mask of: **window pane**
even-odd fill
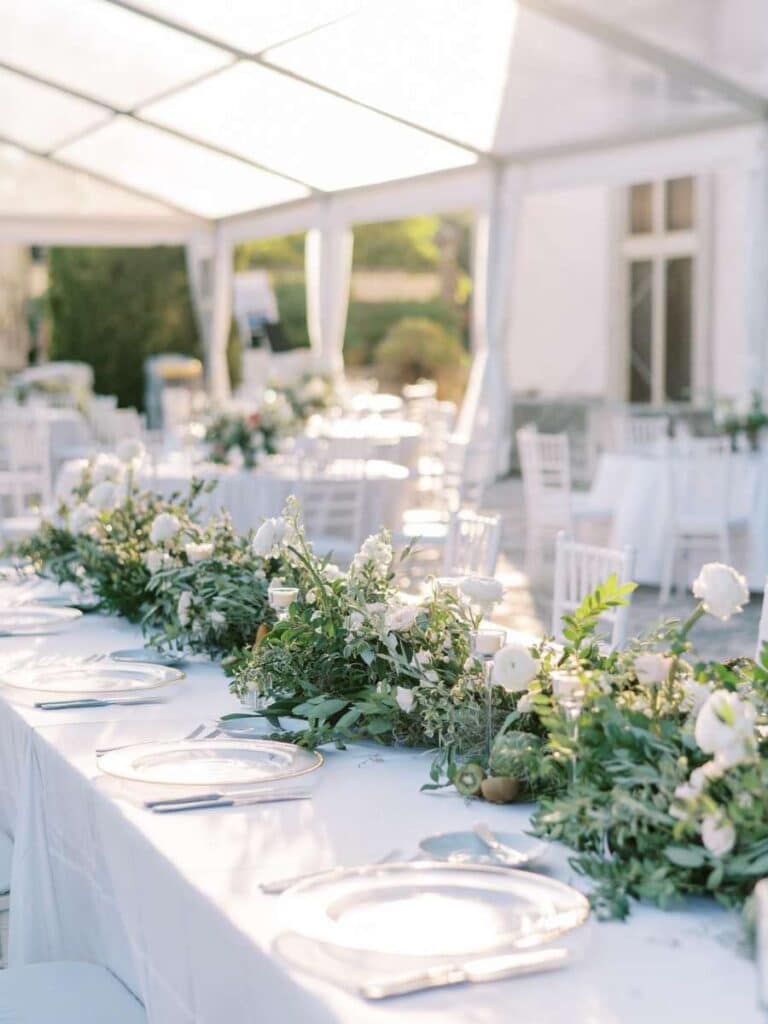
[[[653,229],[653,187],[651,183],[645,183],[630,187],[629,229],[631,234],[639,234],[650,233]]]
[[[666,181],[665,225],[667,230],[688,230],[694,226],[694,199],[693,178],[688,177]]]
[[[652,397],[652,264],[649,260],[631,262],[629,267],[630,331],[629,399],[633,402],[650,402]]]
[[[665,393],[670,400],[683,401],[690,400],[691,390],[692,299],[693,260],[690,256],[666,260],[665,270],[666,284],[665,334],[666,344],[665,369]]]

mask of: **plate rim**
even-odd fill
[[[423,844],[430,840],[437,840],[445,838],[452,835],[467,834],[472,834],[472,829],[453,829],[432,834],[419,841],[418,846],[419,851],[430,859],[443,863],[451,863],[448,859],[443,859],[431,852],[425,849]],[[535,836],[528,837],[526,833],[513,831],[511,832],[503,831],[495,831],[496,836],[509,835],[520,835],[535,841],[541,846],[543,850],[547,850],[545,841]],[[522,851],[518,851],[526,858],[526,863],[534,863],[541,855],[532,855],[526,854]],[[488,856],[493,858],[493,854],[489,850]],[[499,866],[504,867],[504,865],[499,862]],[[511,867],[505,870],[510,870]]]
[[[122,693],[133,692],[128,688],[124,690],[90,690],[84,688],[69,690],[52,690],[42,686],[22,686],[8,681],[7,675],[13,672],[30,671],[36,667],[32,664],[9,669],[7,673],[0,673],[0,687],[20,693],[28,694],[33,693],[56,694],[62,699],[69,699],[66,694],[97,694],[114,695]],[[178,673],[173,678],[165,679],[155,685],[141,688],[147,691],[154,690],[183,681],[186,677],[186,673],[180,669],[170,666],[165,666],[148,663],[142,663],[134,662],[134,666],[147,668],[154,671],[161,669],[170,672]],[[85,675],[89,673],[104,669],[104,665],[94,662],[77,665],[52,665],[38,666],[38,670],[56,670],[83,671]],[[114,667],[119,670],[122,666],[118,664]]]
[[[16,605],[0,606],[0,634],[9,637],[16,637],[34,635],[44,635],[46,628],[56,624],[72,623],[83,617],[83,613],[80,609],[72,607],[55,607],[31,601]],[[3,612],[22,611],[26,609],[44,613],[43,620],[36,625],[17,630],[12,627],[3,627],[2,622]],[[47,615],[48,621],[44,621]]]
[[[130,744],[113,749],[97,756],[97,762],[100,769],[105,774],[127,781],[150,785],[190,788],[217,786],[234,786],[266,785],[274,782],[297,778],[318,770],[325,762],[325,756],[318,750],[308,750],[295,744],[273,740],[257,738],[243,740],[236,737],[229,737],[225,739],[216,737],[206,740],[152,740]],[[192,748],[203,743],[210,744],[243,742],[253,745],[273,747],[281,749],[289,748],[309,754],[315,758],[315,762],[298,772],[285,772],[263,779],[247,782],[241,780],[228,782],[173,782],[143,779],[115,772],[104,766],[105,758],[108,763],[111,755],[124,754],[127,750],[145,747],[179,747],[188,746]]]

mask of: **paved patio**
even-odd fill
[[[517,630],[538,634],[551,630],[552,590],[552,573],[550,564],[541,580],[531,582],[525,572],[525,537],[522,487],[519,479],[510,478],[497,483],[487,492],[483,507],[503,514],[502,552],[497,574],[507,588],[505,602],[494,617],[506,625]],[[748,607],[728,623],[720,623],[708,617],[697,625],[694,636],[696,654],[703,658],[724,658],[754,653],[761,607],[761,597],[754,594]],[[652,627],[665,618],[685,618],[695,606],[691,593],[684,595],[673,594],[671,601],[663,607],[659,604],[657,588],[641,587],[632,595],[629,630],[634,635]]]

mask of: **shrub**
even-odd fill
[[[200,350],[197,327],[191,304],[183,249],[176,247],[116,249],[84,248],[53,248],[50,253],[50,300],[53,325],[51,359],[82,360],[93,366],[96,392],[117,395],[121,405],[143,407],[143,364],[146,357],[163,351],[199,356]]]
[[[463,318],[455,309],[437,298],[426,302],[410,301],[371,303],[354,301],[350,303],[345,334],[344,353],[346,364],[351,367],[372,365],[376,348],[391,328],[405,318],[426,318],[437,323],[452,335],[463,335],[464,329]]]
[[[440,324],[426,318],[404,318],[393,326],[376,349],[375,358],[376,373],[383,385],[399,389],[404,385],[424,377],[437,380],[439,397],[446,399],[460,400],[466,381],[469,359],[459,339],[445,330]]]

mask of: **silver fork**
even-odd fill
[[[261,890],[267,894],[280,894],[292,886],[306,880],[326,874],[334,875],[343,873],[349,867],[339,866],[339,867],[318,871],[314,871],[295,876],[262,883],[260,885]],[[393,849],[377,860],[374,864],[382,864],[400,859],[402,852],[398,849]]]
[[[197,738],[206,728],[205,723],[201,723],[186,736],[182,738],[184,742]],[[96,748],[95,755],[100,756],[109,752],[120,749],[123,747],[134,745],[131,743],[105,748]]]

